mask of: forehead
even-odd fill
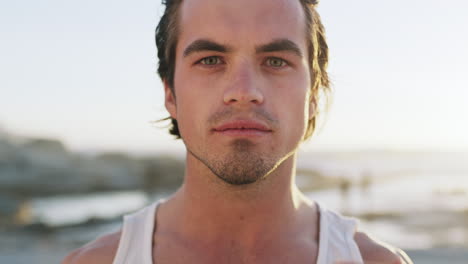
[[[179,21],[178,25],[179,31],[179,46],[187,45],[194,40],[202,38],[209,39],[223,43],[227,43],[233,46],[242,45],[257,45],[269,42],[274,39],[281,39],[285,38],[294,42],[301,48],[305,49],[306,45],[306,23],[305,15],[299,0],[184,0],[179,11]]]

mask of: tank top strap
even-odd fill
[[[340,261],[345,261],[360,264],[364,264],[358,247],[354,240],[354,236],[357,226],[357,220],[352,218],[342,216],[334,212],[329,210],[317,203],[319,210],[320,216],[319,252],[318,253],[317,264],[333,264]],[[158,201],[134,213],[124,216],[123,225],[119,244],[113,264],[131,264],[135,263],[144,264],[152,264],[152,243],[155,220],[154,218],[157,208],[161,201]]]
[[[354,239],[354,235],[357,229],[358,221],[353,218],[343,216],[324,207],[317,203],[320,214],[319,248],[317,264],[330,264],[338,262],[349,262],[359,264],[364,263],[357,244]]]
[[[152,246],[155,217],[155,213],[160,201],[158,201],[133,213],[124,216],[123,225],[119,245],[114,259],[113,264],[129,264],[133,263],[146,264],[152,264]]]

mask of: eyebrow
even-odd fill
[[[200,39],[191,43],[184,51],[183,56],[186,57],[193,53],[205,51],[213,51],[225,53],[230,51],[233,49],[225,45],[219,44],[213,41],[205,39]]]
[[[300,49],[297,44],[296,44],[292,41],[288,39],[275,39],[275,40],[267,44],[256,47],[256,52],[259,53],[275,52],[284,51],[291,52],[295,54],[300,57],[304,56],[303,55]]]
[[[217,43],[213,41],[206,39],[200,39],[193,42],[184,49],[183,56],[186,57],[197,52],[210,51],[214,51],[224,53],[230,52],[234,49],[229,46]],[[304,56],[297,44],[292,41],[288,39],[276,39],[271,42],[263,45],[261,45],[256,47],[256,53],[263,53],[284,51],[291,52],[295,54],[300,57]]]

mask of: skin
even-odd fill
[[[154,233],[153,263],[174,263],[315,263],[318,251],[319,219],[317,207],[298,190],[294,182],[296,151],[304,136],[307,123],[314,113],[309,97],[310,83],[304,13],[298,1],[274,0],[243,0],[229,1],[207,0],[185,0],[181,6],[179,39],[177,47],[174,91],[165,83],[165,105],[171,116],[178,120],[180,132],[187,150],[185,179],[181,188],[160,206],[155,217],[157,228]],[[71,253],[62,263],[112,263],[121,233],[114,233],[100,238]],[[376,241],[361,233],[356,233],[355,238],[366,264],[375,263],[404,263],[395,250]],[[247,134],[226,135],[212,130],[223,124],[239,119],[261,122],[269,131],[253,135]],[[196,49],[190,53],[186,49],[199,40],[207,40],[222,46],[225,50]],[[279,40],[288,40],[297,50],[283,47],[274,51],[264,50],[266,46]]]

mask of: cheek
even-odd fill
[[[197,99],[210,98],[214,96],[218,89],[219,85],[217,85],[219,81],[215,76],[211,76],[206,74],[202,74],[193,69],[186,65],[182,66],[176,71],[177,77],[175,81],[176,92],[179,91],[177,94],[183,95],[187,97],[193,98],[193,100]]]
[[[177,110],[179,129],[184,137],[195,134],[199,137],[210,129],[207,126],[207,121],[211,113],[213,113],[214,100],[209,93],[201,92],[199,88],[189,84],[184,86],[180,85],[176,91],[179,95],[177,98]]]
[[[287,120],[290,125],[294,124],[295,127],[300,127],[307,122],[308,116],[308,111],[309,109],[304,97],[302,95],[295,98],[285,96],[283,102],[285,106],[282,111],[285,116],[285,121]]]
[[[275,112],[279,115],[280,119],[283,123],[283,126],[287,126],[288,133],[301,133],[306,127],[309,116],[309,88],[307,79],[292,79],[286,83],[285,83],[276,89],[276,94],[271,97],[276,98],[274,103],[275,107]]]

